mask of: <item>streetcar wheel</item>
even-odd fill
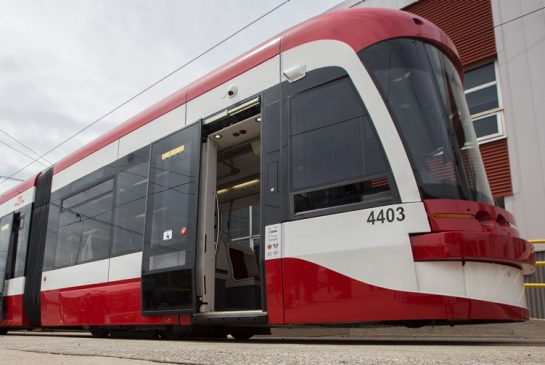
[[[92,327],[90,330],[92,337],[97,338],[104,338],[108,337],[110,333],[109,332],[107,329],[99,327]]]
[[[194,338],[220,339],[225,339],[229,333],[226,329],[222,328],[213,328],[205,327],[195,326],[191,329],[189,337]]]
[[[404,322],[405,327],[413,329],[416,329],[424,327],[426,324],[426,322],[422,321],[406,321],[408,322]]]
[[[255,333],[252,331],[247,331],[242,330],[238,331],[234,331],[229,334],[237,341],[248,341]]]
[[[213,339],[226,339],[226,338],[228,334],[226,331],[218,330],[214,331],[208,332],[202,336],[208,338]]]
[[[188,338],[190,336],[191,332],[189,328],[185,327],[177,326],[175,326],[171,328],[166,328],[162,330],[156,332],[156,334],[159,339],[172,340],[184,340]]]

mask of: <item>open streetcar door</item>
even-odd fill
[[[197,218],[201,138],[201,122],[197,122],[152,144],[151,151],[143,252],[142,275],[142,314],[155,314],[193,312],[195,305],[195,259],[197,236]]]
[[[2,320],[4,315],[3,310],[4,306],[3,299],[3,294],[5,286],[6,274],[9,270],[10,258],[12,254],[13,244],[16,241],[14,236],[17,232],[15,228],[14,219],[15,215],[12,213],[0,219],[0,320]]]

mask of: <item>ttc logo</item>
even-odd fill
[[[22,195],[18,196],[16,200],[14,205],[16,206],[14,207],[19,207],[23,205],[25,201]]]

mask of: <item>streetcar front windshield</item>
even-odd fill
[[[423,199],[437,198],[471,200],[493,204],[490,190],[480,154],[479,148],[464,96],[462,84],[456,69],[448,57],[436,47],[418,40],[405,38],[384,41],[361,51],[360,58],[376,83],[389,110],[409,156]]]

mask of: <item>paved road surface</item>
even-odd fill
[[[161,363],[172,364],[309,364],[541,364],[545,364],[545,342],[541,340],[518,340],[510,341],[494,339],[490,342],[483,340],[463,341],[459,339],[425,340],[421,339],[401,340],[309,339],[289,339],[261,337],[245,343],[236,342],[232,340],[214,341],[175,341],[116,339],[95,339],[85,334],[13,333],[6,336],[0,336],[0,363],[13,365],[18,364],[109,365],[140,364],[144,365]]]

